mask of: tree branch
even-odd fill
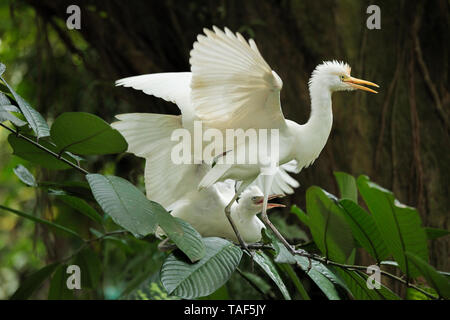
[[[342,264],[325,258],[317,255],[308,253],[305,251],[298,251],[297,249],[296,254],[302,256],[303,256],[322,263],[338,267],[349,270],[362,270],[367,271],[367,266],[356,265]],[[401,283],[406,286],[414,289],[420,292],[428,297],[433,299],[437,299],[436,297],[420,288],[403,279],[383,270],[380,270],[380,273],[385,276]]]
[[[357,271],[361,270],[366,271],[368,266],[356,265],[344,264],[336,262],[320,256],[316,254],[309,253],[303,250],[295,250],[295,255],[297,255],[329,265],[335,266],[341,268],[351,271]],[[432,299],[437,300],[438,298],[422,289],[401,278],[394,275],[384,270],[380,270],[381,274],[393,280],[397,281],[401,283],[407,287],[412,288],[418,291],[428,297]],[[246,246],[250,249],[268,249],[275,250],[271,245],[266,245],[258,243]],[[308,273],[309,270],[305,272]]]
[[[84,174],[89,174],[89,172],[78,165],[73,163],[60,155],[54,152],[43,146],[37,142],[31,139],[17,131],[1,123],[0,122],[0,126],[6,129],[17,136],[17,137],[22,139],[30,143],[59,160],[67,164],[76,169],[80,172]]]

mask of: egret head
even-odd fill
[[[264,194],[262,192],[259,187],[253,185],[247,188],[241,195],[239,201],[239,206],[243,209],[239,212],[244,212],[250,216],[255,215],[261,212],[263,207]],[[284,205],[275,203],[271,203],[269,202],[267,206],[268,210],[273,208],[280,207],[285,207]],[[269,195],[268,199],[270,200],[283,197],[285,195],[279,194],[275,195]]]
[[[316,67],[312,74],[309,82],[310,90],[311,90],[316,86],[328,88],[331,92],[340,91],[349,91],[358,89],[374,93],[378,92],[374,90],[366,87],[362,85],[380,87],[374,83],[368,81],[355,78],[351,76],[351,68],[347,63],[341,62],[333,60],[335,61],[326,61]]]

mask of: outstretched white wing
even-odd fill
[[[176,73],[159,73],[128,77],[116,81],[117,86],[131,87],[137,90],[140,90],[149,95],[161,98],[167,101],[177,104],[184,116],[188,114],[192,113],[190,94],[191,72],[178,72]]]
[[[240,128],[244,129],[253,128],[281,128],[285,126],[285,122],[280,105],[280,91],[282,87],[282,82],[279,76],[273,71],[260,54],[253,40],[246,41],[239,33],[234,34],[227,28],[223,31],[213,26],[214,32],[204,28],[205,35],[199,35],[190,54],[190,61],[192,74],[191,89],[191,100],[197,116],[208,126],[220,129],[231,128]]]
[[[297,167],[297,163],[296,159],[286,163],[277,168],[277,170],[275,174],[270,192],[270,194],[291,194],[295,191],[292,189],[299,187],[299,182],[295,179],[290,176],[288,172],[294,173],[298,173]],[[262,190],[264,190],[263,178],[260,174],[251,185],[256,185]]]

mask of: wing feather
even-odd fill
[[[175,103],[180,109],[183,115],[189,114],[193,113],[190,96],[190,85],[192,76],[190,72],[178,72],[176,73],[159,73],[136,76],[121,79],[116,81],[116,86],[132,87],[133,89],[140,90],[149,95],[161,98],[169,102]]]
[[[288,174],[287,172],[298,173],[296,169],[297,163],[296,159],[282,165],[278,167],[273,180],[271,189],[270,194],[292,194],[295,188],[299,187],[299,182]],[[259,175],[252,184],[258,186],[263,191],[263,180],[261,175]]]
[[[280,105],[280,91],[282,87],[282,82],[278,75],[274,72],[263,58],[253,40],[247,42],[241,34],[232,32],[227,28],[223,31],[214,26],[212,31],[204,28],[204,35],[199,35],[193,47],[190,60],[192,73],[191,90],[191,100],[196,114],[207,126],[220,129],[233,128],[240,128],[244,129],[253,128],[281,128],[285,126],[285,122]]]

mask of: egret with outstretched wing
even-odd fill
[[[298,164],[297,171],[313,163],[324,147],[331,131],[332,123],[332,106],[331,97],[333,92],[338,91],[359,89],[377,93],[375,91],[362,85],[377,86],[373,83],[355,78],[350,75],[351,68],[345,63],[334,61],[324,63],[316,67],[309,82],[311,101],[311,114],[307,123],[303,125],[285,119],[281,110],[280,97],[282,82],[280,78],[269,66],[262,57],[254,41],[247,42],[239,33],[234,34],[228,28],[223,31],[215,27],[213,31],[204,29],[205,35],[199,35],[192,51],[190,60],[192,73],[191,88],[191,99],[196,115],[210,127],[223,128],[241,128],[278,129],[279,139],[278,153],[276,163],[282,164],[295,159]],[[200,187],[207,187],[216,182],[226,179],[243,180],[241,191],[261,173],[267,163],[247,164],[218,163],[208,172],[200,183]],[[266,205],[273,177],[269,175],[262,175]],[[269,223],[264,205],[262,215],[263,222]],[[289,249],[291,248],[276,230],[273,230]],[[248,146],[236,146],[237,149],[226,152],[239,152],[239,148],[248,148]]]
[[[148,93],[176,103],[183,112],[184,127],[189,127],[194,120],[199,119],[208,127],[221,130],[232,129],[277,129],[279,153],[271,160],[269,169],[267,161],[250,164],[218,162],[204,175],[199,184],[199,188],[207,188],[219,181],[230,179],[242,182],[239,189],[226,207],[225,212],[241,244],[245,244],[231,218],[230,211],[232,205],[242,191],[249,185],[263,172],[274,172],[273,163],[283,164],[293,160],[297,161],[296,172],[313,163],[326,144],[332,127],[332,104],[331,97],[333,92],[358,89],[377,93],[364,85],[379,87],[376,84],[350,76],[350,67],[343,62],[329,61],[318,65],[313,72],[309,82],[309,88],[311,100],[311,113],[308,122],[302,125],[284,118],[281,108],[280,95],[282,80],[269,66],[262,56],[253,40],[246,41],[239,33],[235,34],[226,28],[223,32],[214,26],[213,31],[204,28],[204,35],[199,35],[191,52],[191,72],[146,75],[119,80],[118,85],[130,86]],[[271,224],[266,214],[268,198],[272,186],[273,174],[264,174],[262,178],[264,197],[262,218],[292,253],[293,249]],[[244,153],[255,148],[246,144],[238,144],[227,150],[224,155]],[[142,146],[146,142],[141,140]],[[165,191],[170,192],[173,188]]]

